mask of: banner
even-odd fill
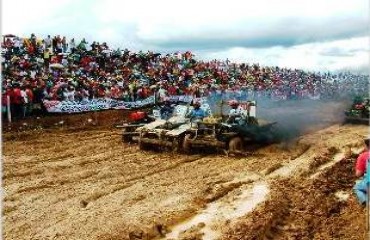
[[[111,109],[130,109],[141,108],[150,105],[155,104],[155,96],[151,96],[143,100],[132,102],[127,102],[116,100],[111,99],[110,106]]]
[[[140,101],[130,102],[126,102],[118,100],[107,98],[95,99],[79,101],[63,101],[47,100],[43,100],[43,103],[47,111],[51,113],[73,113],[93,111],[103,110],[110,109],[128,109],[141,108],[155,103],[155,98],[152,96]]]
[[[192,99],[193,101],[193,96],[187,95],[172,95],[174,96],[169,96],[169,100],[172,102],[176,102],[191,103]]]

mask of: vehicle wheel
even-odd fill
[[[172,142],[171,152],[172,151],[174,153],[179,151],[179,140],[176,138],[174,138]]]
[[[122,137],[122,141],[128,143],[128,142],[132,142],[132,136],[128,135],[123,135],[124,133],[128,132],[132,132],[136,129],[129,127],[128,127],[124,129],[122,133]]]
[[[251,116],[249,124],[254,125],[258,125],[258,122],[256,118],[252,117]]]
[[[190,142],[191,136],[190,134],[186,134],[183,141],[182,148],[185,153],[191,152],[190,151],[191,147],[191,143]]]
[[[122,141],[126,143],[128,143],[132,142],[132,136],[123,135],[122,137]]]
[[[229,143],[229,151],[233,152],[234,151],[239,152],[243,150],[243,140],[239,137],[235,137],[231,139]]]

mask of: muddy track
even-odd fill
[[[360,207],[352,193],[352,189],[355,178],[353,174],[353,167],[358,154],[355,153],[348,157],[342,157],[340,161],[336,161],[329,169],[309,178],[307,176],[310,171],[294,177],[275,180],[270,184],[272,187],[272,193],[270,199],[252,213],[246,216],[234,225],[230,227],[224,235],[224,239],[366,239],[366,226],[365,209]],[[333,149],[329,149],[319,157],[314,158],[313,163],[316,163],[317,158],[323,158],[327,161],[327,154],[332,154]],[[344,192],[345,199],[339,198],[336,194],[338,192]],[[320,167],[315,164],[312,164],[312,171]]]
[[[334,219],[345,225],[353,216],[345,211],[349,209],[359,214],[360,208],[356,208],[355,201],[336,204],[335,195],[327,193],[335,189],[347,192],[353,180],[349,172],[354,160],[346,162],[346,171],[342,173],[336,168],[344,162],[333,158],[346,146],[356,149],[361,147],[361,137],[369,131],[366,126],[334,125],[325,129],[305,135],[286,145],[278,144],[256,148],[250,155],[235,157],[216,154],[182,154],[162,152],[141,151],[135,144],[123,144],[118,130],[106,129],[74,131],[60,129],[18,134],[13,137],[6,132],[3,145],[4,223],[4,239],[162,239],[180,224],[207,215],[209,220],[202,221],[179,234],[179,239],[205,239],[209,236],[216,236],[221,239],[286,239],[292,237],[312,238],[329,237],[328,232],[313,217],[319,217],[322,221],[334,224]],[[255,207],[252,197],[262,189],[253,190],[256,183],[265,182],[269,192]],[[313,210],[313,203],[324,206],[319,215],[310,215],[309,211]],[[344,236],[353,233],[348,226],[338,232]],[[224,215],[216,216],[209,209],[221,209]],[[312,201],[311,205],[302,200],[302,194]],[[324,181],[327,173],[334,175],[330,181]],[[341,178],[344,182],[333,184],[334,178]],[[319,230],[309,231],[311,235],[301,234],[314,227]],[[313,197],[320,197],[323,202],[313,202]],[[335,211],[340,211],[347,219],[337,216]],[[320,189],[315,196],[312,192],[314,188]],[[304,223],[294,224],[304,218]],[[316,172],[320,173],[311,179]]]

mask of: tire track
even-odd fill
[[[116,184],[117,183],[113,183],[109,186],[115,186],[111,189],[102,191],[103,192],[95,193],[84,200],[81,200],[84,202],[83,205],[87,206],[87,204],[93,201],[96,201],[101,198],[114,193],[128,188],[131,187],[136,184],[140,181],[144,181],[154,175],[169,171],[178,167],[184,164],[191,163],[202,159],[206,157],[203,156],[195,156],[197,157],[192,157],[183,161],[179,162],[176,163],[171,166],[166,167],[146,173],[145,175],[141,175],[131,178],[127,179],[121,186]]]
[[[244,179],[249,172],[261,171],[273,165],[277,168],[284,164],[306,158],[312,159],[316,150],[322,147],[335,145],[337,140],[343,142],[353,136],[353,132],[368,131],[360,128],[348,131],[336,138],[337,132],[333,127],[332,133],[324,132],[302,138],[302,142],[312,144],[311,148],[299,156],[300,149],[299,143],[286,150],[275,147],[257,149],[260,155],[241,158],[227,158],[217,155],[188,155],[139,151],[136,145],[121,144],[121,138],[109,131],[100,132],[90,131],[70,133],[65,137],[62,130],[53,135],[49,133],[35,137],[35,145],[31,141],[27,141],[28,146],[22,146],[17,142],[7,141],[5,148],[5,182],[7,211],[4,217],[6,224],[4,228],[5,236],[10,239],[25,239],[25,236],[36,239],[104,239],[121,238],[127,236],[136,236],[135,232],[147,236],[157,236],[149,228],[163,225],[162,230],[187,216],[191,216],[208,203],[223,201],[229,195],[228,203],[233,203],[232,197],[238,197],[239,187],[253,183]],[[294,214],[300,214],[291,203],[289,192],[274,199],[281,205],[275,205],[267,201],[256,208],[266,210],[255,216],[254,221],[266,220],[263,227],[267,231],[272,225],[270,239],[277,236],[284,240],[286,229],[295,230],[291,223]],[[244,239],[253,237],[236,232],[224,239]],[[268,173],[260,179],[268,179],[268,183],[276,181]],[[255,229],[261,238],[265,236],[259,230]],[[269,219],[270,214],[280,220]],[[240,218],[251,219],[249,214]],[[269,172],[276,173],[272,167]],[[38,174],[36,170],[45,170]],[[51,183],[53,187],[44,187]],[[226,223],[221,227],[230,226]],[[322,166],[317,164],[317,170]],[[303,161],[304,165],[310,161]],[[229,183],[234,180],[234,185]],[[324,136],[321,141],[320,135]]]

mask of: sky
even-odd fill
[[[168,53],[180,51],[192,51],[197,59],[206,60],[218,59],[223,60],[228,59],[234,62],[257,63],[263,66],[274,66],[303,69],[309,71],[342,71],[347,70],[369,74],[369,53],[370,49],[369,28],[370,5],[368,0],[219,0],[189,0],[183,1],[167,0],[2,0],[2,34],[14,34],[25,38],[33,33],[42,38],[49,34],[65,36],[69,39],[73,37],[78,41],[84,37],[89,41],[107,42],[110,47],[137,51],[141,50]]]

